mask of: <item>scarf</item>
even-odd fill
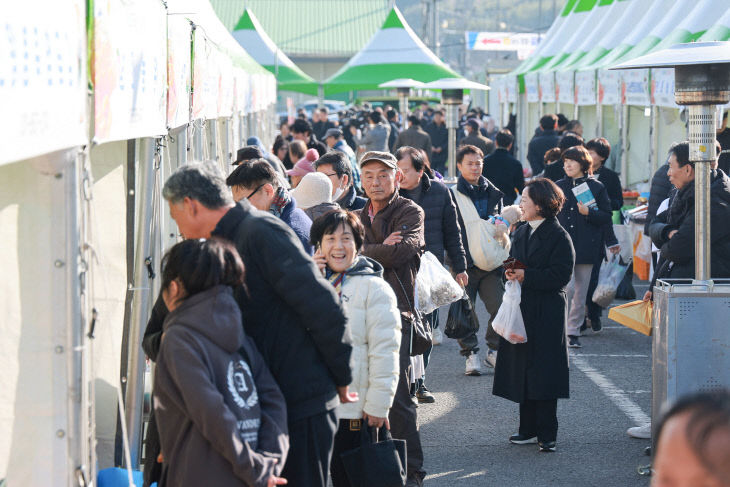
[[[291,202],[292,198],[289,192],[283,187],[279,187],[277,190],[269,210],[269,212],[276,216],[276,217],[281,218],[282,213],[285,207]]]
[[[326,277],[328,281],[332,284],[336,291],[341,298],[342,289],[342,285],[343,285],[346,272],[334,272],[327,268],[326,273]]]

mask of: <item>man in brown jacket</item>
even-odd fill
[[[416,148],[425,151],[430,163],[432,148],[431,136],[421,128],[421,120],[417,117],[412,115],[408,117],[409,128],[401,132],[398,136],[394,145],[393,150],[394,154],[398,148],[405,146],[415,147]]]
[[[364,154],[360,163],[362,171],[362,185],[368,198],[364,208],[360,212],[360,218],[366,230],[362,254],[379,262],[384,268],[384,279],[390,284],[396,295],[400,312],[413,311],[415,279],[420,265],[420,256],[425,246],[424,233],[424,212],[418,205],[406,198],[399,196],[398,189],[402,176],[394,156],[385,152],[370,151]],[[410,397],[409,375],[410,359],[410,327],[404,327],[400,352],[400,376],[395,397],[389,416],[393,438],[407,440],[408,481],[406,487],[421,486],[425,475],[423,468],[423,454],[417,424],[416,407]]]
[[[492,140],[483,136],[480,132],[480,126],[478,121],[474,118],[467,120],[464,127],[467,133],[465,137],[459,141],[459,147],[467,145],[472,145],[479,148],[485,156],[490,155],[495,150],[495,146]]]

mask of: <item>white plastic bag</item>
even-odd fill
[[[616,295],[616,291],[626,272],[629,264],[622,264],[619,255],[613,253],[608,260],[602,261],[599,273],[597,286],[592,296],[592,301],[603,308],[608,307],[613,301]]]
[[[523,343],[527,342],[527,338],[523,318],[520,307],[521,297],[521,285],[515,280],[508,280],[505,286],[505,292],[503,296],[502,303],[492,324],[494,331],[513,344]]]
[[[445,269],[434,255],[429,252],[425,252],[421,258],[420,268],[416,278],[416,307],[422,313],[427,314],[442,306],[448,305],[460,299],[464,292],[462,288],[453,278],[449,272]]]

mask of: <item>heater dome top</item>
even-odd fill
[[[669,48],[647,54],[610,68],[615,70],[622,69],[667,68],[679,66],[718,64],[730,63],[730,42],[696,42],[675,45]]]

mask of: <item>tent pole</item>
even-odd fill
[[[621,158],[620,161],[621,167],[620,178],[623,189],[627,187],[628,175],[628,152],[629,144],[627,139],[628,137],[629,113],[629,107],[625,104],[621,106],[620,119]]]
[[[145,358],[141,345],[144,330],[149,317],[152,300],[151,250],[153,246],[152,241],[154,176],[155,168],[156,139],[150,138],[139,139],[140,145],[138,172],[138,227],[135,233],[134,274],[134,281],[129,284],[128,292],[132,294],[131,313],[128,341],[127,374],[121,380],[126,382],[125,415],[129,437],[132,468],[138,468],[141,450],[143,413]]]
[[[652,174],[659,168],[658,156],[658,129],[659,107],[654,104],[651,108],[650,133],[650,161],[652,170]]]
[[[596,104],[596,133],[598,137],[603,137],[603,115],[602,104],[599,100]]]

